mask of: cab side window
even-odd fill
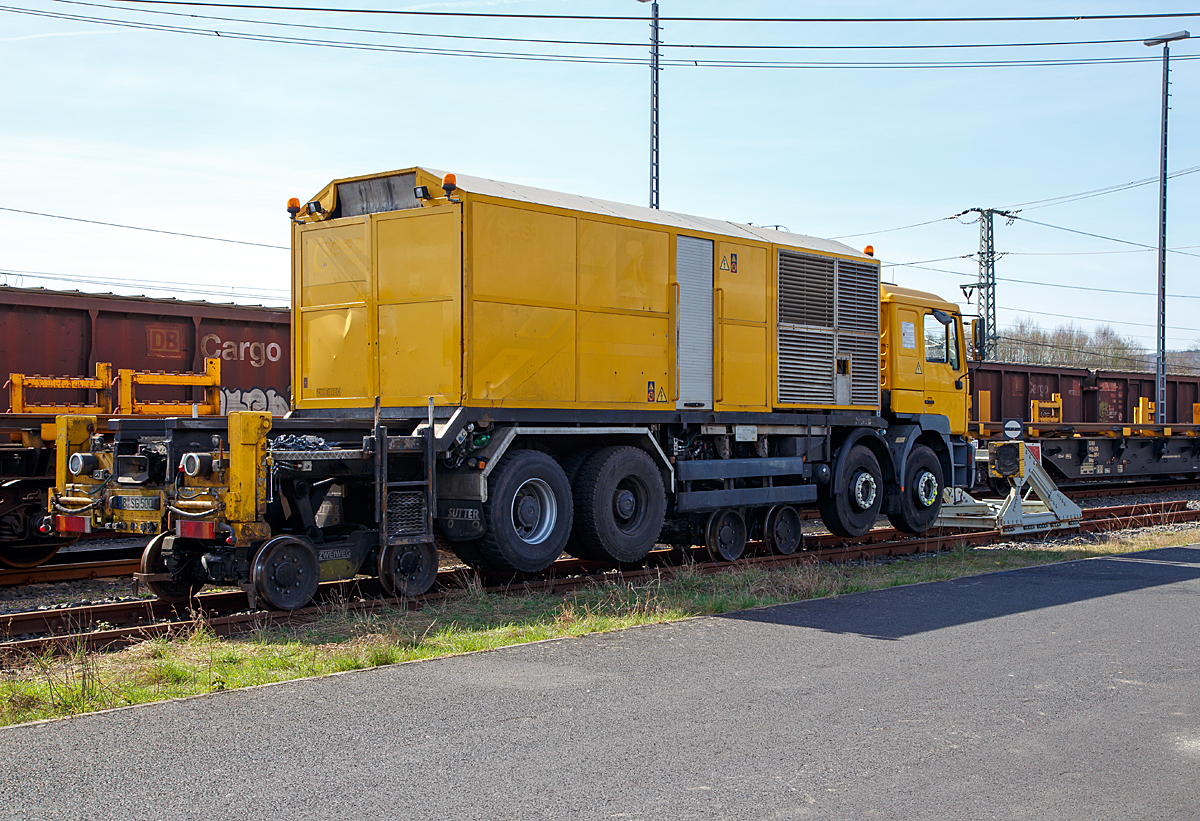
[[[925,360],[930,363],[948,363],[949,337],[947,330],[948,326],[944,325],[932,314],[924,314],[924,328]]]
[[[924,314],[924,330],[925,356],[926,362],[949,364],[954,371],[959,370],[960,362],[956,323],[942,324],[934,314]]]

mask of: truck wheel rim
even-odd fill
[[[557,504],[553,491],[543,479],[531,478],[522,483],[514,496],[511,513],[511,517],[514,529],[518,537],[527,544],[539,544],[549,538],[557,522]]]
[[[937,478],[930,471],[925,470],[918,476],[915,487],[915,491],[918,502],[925,507],[931,507],[935,502],[939,491]]]
[[[869,510],[875,501],[876,491],[876,483],[874,477],[870,473],[863,471],[855,477],[852,496],[856,506],[862,510]]]

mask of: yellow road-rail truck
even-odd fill
[[[799,506],[816,505],[830,531],[862,535],[883,512],[901,530],[921,533],[936,518],[945,486],[969,486],[973,476],[962,321],[955,305],[928,294],[880,284],[879,262],[838,242],[414,168],[335,181],[307,202],[292,201],[293,412],[284,420],[260,414],[123,422],[111,442],[88,435],[86,417],[62,425],[60,495],[78,498],[155,495],[163,520],[143,559],[143,579],[164,598],[184,598],[205,583],[238,583],[271,607],[290,609],[307,604],[319,581],[377,572],[385,586],[406,594],[422,593],[434,582],[440,545],[474,566],[538,572],[566,553],[612,563],[639,563],[656,544],[705,545],[716,559],[735,560],[752,538],[783,554],[801,547]],[[97,522],[126,509],[121,501],[92,507]]]

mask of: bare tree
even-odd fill
[[[1019,318],[1017,322],[1000,332],[996,355],[996,360],[1020,363],[1124,371],[1154,371],[1153,357],[1146,347],[1131,338],[1122,336],[1110,325],[1101,325],[1090,331],[1071,323],[1060,325],[1047,331],[1028,318]],[[1179,351],[1174,362],[1168,354],[1168,369],[1172,371],[1172,365],[1186,366]],[[1200,361],[1200,351],[1195,351],[1196,357]]]

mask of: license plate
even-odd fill
[[[159,496],[142,496],[113,496],[110,503],[113,510],[138,511],[155,511],[159,509]]]

